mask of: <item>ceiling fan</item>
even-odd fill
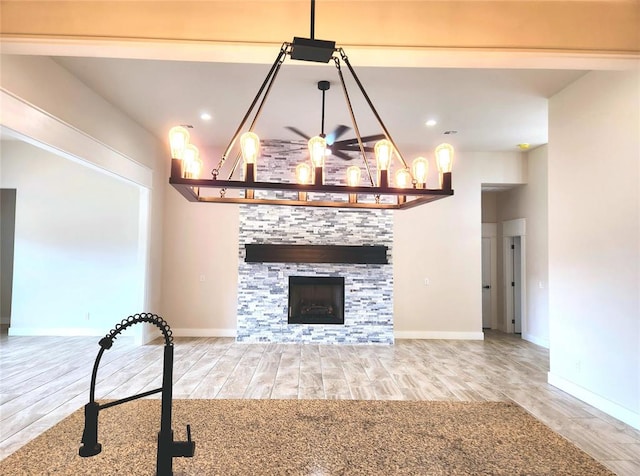
[[[328,148],[331,152],[331,154],[344,160],[351,160],[356,158],[344,152],[352,151],[359,152],[360,148],[356,137],[344,140],[337,140],[352,128],[345,125],[339,125],[332,131],[328,134],[325,134],[325,92],[330,89],[330,81],[322,80],[317,83],[318,90],[322,91],[322,105],[321,128],[320,136],[326,139]],[[368,142],[380,140],[386,137],[384,134],[374,134],[376,135],[365,136],[361,138],[363,144]],[[311,137],[293,126],[286,126],[287,129],[302,137],[308,141]],[[364,150],[371,153],[375,148],[365,145]]]

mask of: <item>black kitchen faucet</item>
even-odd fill
[[[83,457],[95,456],[102,451],[102,446],[98,441],[98,415],[101,410],[157,393],[162,392],[161,407],[161,419],[160,430],[158,434],[157,459],[156,476],[173,476],[172,463],[174,457],[193,457],[195,450],[195,443],[191,439],[190,425],[187,425],[187,441],[174,441],[171,425],[172,413],[172,388],[174,347],[172,332],[165,320],[154,314],[143,313],[130,316],[119,323],[103,338],[99,342],[100,348],[93,367],[90,390],[90,400],[85,406],[85,423],[79,455]],[[103,353],[112,347],[114,341],[120,333],[129,327],[142,322],[153,324],[161,330],[165,343],[164,347],[163,378],[162,387],[104,404],[98,404],[95,400],[95,390],[98,367]]]

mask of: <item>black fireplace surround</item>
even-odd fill
[[[315,277],[289,276],[288,324],[344,324],[344,277]]]

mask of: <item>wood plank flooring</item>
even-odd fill
[[[549,361],[548,350],[513,336],[491,331],[483,341],[396,340],[395,346],[280,344],[239,344],[230,338],[175,338],[174,398],[237,399],[332,399],[502,401],[512,400],[621,476],[640,475],[640,432],[551,386],[546,383]],[[4,458],[82,406],[87,402],[92,367],[99,348],[96,337],[2,337],[0,341],[0,459]],[[131,338],[120,337],[104,355],[98,374],[97,399],[121,398],[161,386],[162,360],[162,342],[137,348]]]

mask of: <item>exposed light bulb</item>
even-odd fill
[[[393,145],[389,140],[384,139],[377,142],[374,149],[376,158],[378,171],[384,170],[388,170],[392,160],[394,150]]]
[[[296,180],[298,184],[310,184],[312,176],[311,167],[306,163],[300,163],[296,168],[295,174],[296,176]]]
[[[196,160],[191,163],[191,173],[190,171],[191,178],[195,179],[199,179],[202,172],[203,166],[203,162],[201,158],[197,158]]]
[[[360,185],[361,179],[361,169],[357,166],[354,165],[347,168],[346,172],[347,176],[347,185],[351,187],[356,187]]]
[[[326,141],[324,137],[318,136],[313,136],[308,142],[308,147],[310,155],[311,160],[315,168],[320,168],[324,166],[324,161],[326,154]]]
[[[246,164],[256,164],[259,153],[260,142],[259,138],[256,133],[250,132],[245,132],[241,137],[241,147],[243,159]]]
[[[186,128],[180,126],[176,126],[171,128],[169,132],[169,139],[171,151],[171,157],[174,159],[183,159],[184,152],[186,147],[189,143],[190,135]]]
[[[193,173],[197,166],[197,162],[199,159],[199,152],[196,146],[192,144],[187,144],[184,150],[183,159],[183,169],[185,178],[194,178]]]
[[[412,177],[407,169],[401,169],[396,172],[396,187],[401,188],[410,188],[412,184]]]
[[[436,147],[435,152],[438,169],[440,173],[444,173],[451,172],[452,168],[452,164],[454,155],[454,149],[450,144],[444,143]]]
[[[429,164],[426,158],[422,157],[418,157],[412,161],[412,168],[413,178],[415,179],[417,188],[423,188],[427,181],[428,169]]]

